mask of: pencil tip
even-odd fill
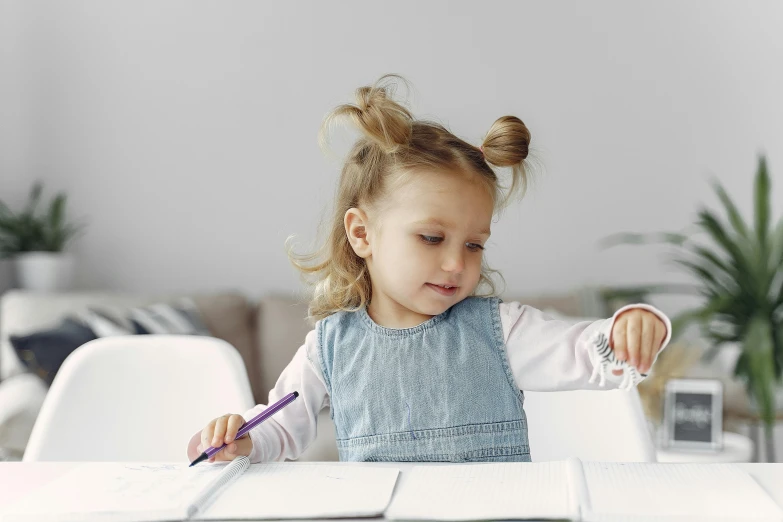
[[[202,452],[188,467],[192,467],[202,461],[208,458],[208,456],[206,452]]]

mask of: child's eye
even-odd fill
[[[482,245],[474,243],[467,243],[466,245],[470,251],[471,251],[475,252],[480,250],[484,250],[484,248]]]
[[[438,244],[443,239],[440,237],[435,236],[419,235],[422,240],[422,241],[428,244]]]

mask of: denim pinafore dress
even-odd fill
[[[469,297],[442,313],[412,328],[393,329],[380,326],[371,319],[365,309],[355,312],[339,312],[319,321],[316,326],[320,362],[330,400],[340,461],[449,462],[492,461],[530,461],[526,416],[523,408],[524,394],[515,385],[506,355],[499,312],[499,298]]]

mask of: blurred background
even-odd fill
[[[504,273],[507,297],[564,294],[580,289],[685,281],[683,271],[671,268],[660,246],[599,247],[600,240],[618,232],[682,231],[692,223],[701,207],[721,208],[709,180],[718,180],[750,223],[754,209],[754,177],[761,154],[769,167],[772,224],[777,222],[783,199],[783,3],[779,1],[525,1],[269,2],[0,0],[0,199],[8,208],[23,209],[36,182],[43,184],[42,208],[58,194],[67,197],[66,222],[82,224],[81,232],[59,246],[70,256],[67,283],[49,287],[68,292],[155,296],[237,293],[252,302],[274,295],[299,299],[303,286],[285,254],[284,240],[294,234],[304,251],[316,244],[318,223],[327,215],[350,131],[337,131],[333,156],[320,151],[316,137],[323,117],[338,104],[354,102],[353,91],[390,72],[404,76],[415,87],[409,99],[415,117],[437,120],[476,146],[497,118],[508,114],[520,117],[530,129],[532,181],[525,200],[507,210],[494,225],[486,253],[490,265]],[[0,318],[5,354],[0,360],[0,380],[22,372],[7,338],[9,333],[28,334],[89,303],[64,300],[55,305],[6,303]],[[0,261],[0,292],[22,285],[10,257]],[[650,301],[672,316],[694,303],[674,295]],[[254,384],[257,399],[279,367]],[[59,312],[31,319],[31,311],[48,307]],[[562,310],[570,315],[593,314],[583,308]],[[24,443],[6,443],[19,453]],[[719,370],[730,375],[734,361]]]
[[[415,115],[440,121],[461,137],[477,145],[496,118],[509,113],[520,117],[532,131],[532,150],[541,167],[524,203],[508,210],[495,225],[486,256],[505,276],[509,293],[564,289],[587,283],[631,283],[669,279],[654,247],[599,250],[598,239],[619,231],[679,230],[690,224],[699,205],[716,202],[707,182],[711,175],[722,181],[743,212],[752,209],[752,180],[758,152],[766,152],[772,174],[783,168],[783,30],[783,4],[777,1],[740,2],[397,2],[392,5],[361,2],[23,1],[2,0],[0,110],[0,195],[9,205],[24,202],[34,179],[68,194],[70,215],[90,225],[73,245],[77,287],[166,292],[238,288],[252,295],[295,291],[300,283],[283,250],[284,238],[295,233],[306,246],[316,239],[316,227],[330,201],[340,164],[320,152],[316,139],[322,117],[336,105],[353,101],[353,91],[390,71],[404,75],[417,89],[410,101]],[[773,201],[783,201],[783,183],[773,183]]]

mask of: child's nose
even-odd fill
[[[464,255],[461,251],[459,252],[451,252],[447,255],[443,261],[442,265],[442,269],[447,272],[461,273],[464,269]]]

